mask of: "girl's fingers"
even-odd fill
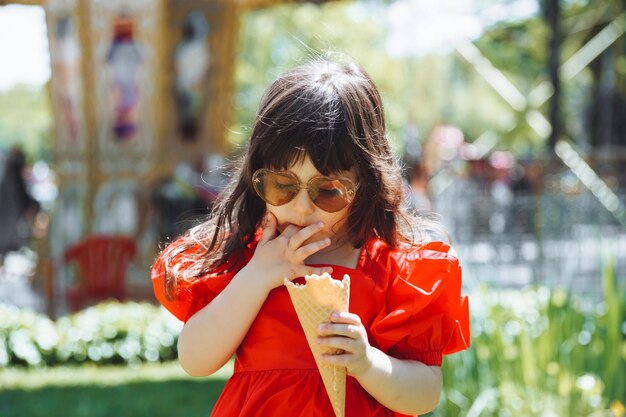
[[[275,236],[276,230],[276,220],[275,216],[271,213],[267,212],[264,218],[263,223],[263,230],[261,238],[258,244],[264,244],[271,240]]]
[[[324,248],[329,246],[331,242],[330,238],[325,238],[323,239],[306,245],[301,247],[295,251],[297,257],[304,260],[316,252]]]
[[[355,314],[348,312],[334,312],[330,318],[333,323],[339,323],[354,324],[361,325],[361,320],[359,316]]]
[[[298,226],[291,224],[289,224],[283,231],[280,235],[281,238],[283,238],[289,243],[291,239],[297,232],[301,230]]]
[[[332,274],[334,268],[330,267],[318,267],[320,268],[312,267],[305,267],[303,271],[301,276],[310,275],[321,275],[325,273]]]
[[[343,351],[346,353],[353,353],[355,349],[354,340],[346,337],[328,337],[318,338],[317,341],[318,345],[323,346],[327,348],[331,348],[334,355],[338,350]]]
[[[354,354],[346,352],[341,354],[331,353],[322,354],[321,359],[327,363],[337,366],[341,366],[346,367],[354,360]]]
[[[335,336],[342,336],[353,339],[358,339],[361,335],[361,327],[354,324],[328,324],[330,323],[320,325],[318,332],[320,336],[332,335]]]
[[[299,230],[289,238],[289,242],[288,246],[290,250],[297,251],[304,242],[316,233],[323,229],[324,225],[322,222],[318,222],[307,226]]]

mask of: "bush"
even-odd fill
[[[543,287],[521,290],[495,290],[486,288],[470,296],[472,319],[472,348],[447,358],[444,365],[445,400],[434,416],[467,415],[486,417],[525,415],[547,416],[623,416],[623,402],[626,395],[626,291],[623,284],[618,286],[613,276],[606,274],[604,278],[605,294],[604,300],[594,301],[588,298],[579,297],[566,290]]]
[[[87,362],[98,364],[124,364],[131,365],[143,362],[156,362],[174,359],[177,355],[176,348],[177,339],[182,324],[162,308],[146,303],[129,303],[107,302],[61,318],[55,322],[43,315],[9,306],[0,305],[0,368],[17,365],[35,367],[71,364],[81,364]]]

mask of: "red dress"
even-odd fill
[[[340,279],[347,273],[351,278],[349,311],[359,315],[367,331],[371,345],[396,358],[417,360],[429,365],[442,365],[442,356],[468,348],[470,340],[468,299],[461,294],[461,271],[458,260],[447,244],[440,242],[429,243],[410,251],[395,250],[379,239],[373,238],[364,245],[355,269],[333,265],[333,278]],[[212,412],[212,417],[279,417],[290,416],[313,417],[334,417],[333,409],[285,286],[281,286],[271,291],[236,354],[234,373],[227,383]],[[224,289],[236,273],[253,255],[256,241],[244,251],[243,260],[233,272],[209,277],[193,282],[181,282],[176,300],[166,300],[164,293],[164,253],[157,259],[152,274],[155,293],[160,302],[180,320],[186,321]],[[402,417],[379,403],[362,388],[356,379],[347,376],[345,417],[381,416]],[[184,253],[171,259],[171,265],[185,268]]]

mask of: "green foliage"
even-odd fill
[[[321,6],[309,5],[287,5],[251,12],[242,18],[235,82],[235,115],[229,138],[232,145],[240,145],[246,142],[261,95],[270,82],[286,69],[332,51],[348,54],[365,68],[378,86],[384,102],[392,146],[396,152],[403,153],[405,128],[409,123],[417,127],[423,140],[435,126],[444,123],[460,126],[470,143],[486,131],[494,131],[501,138],[501,144],[519,153],[543,146],[543,139],[528,127],[523,114],[517,114],[462,57],[455,53],[437,54],[415,57],[393,58],[386,52],[387,24],[379,17],[385,6],[380,3],[370,3],[367,7],[350,2],[331,2]],[[502,65],[505,73],[526,94],[545,73],[546,27],[539,18],[526,22],[504,24],[485,34],[479,44],[489,58],[494,58],[496,66]],[[519,64],[520,55],[524,63]]]
[[[283,71],[329,50],[344,52],[353,57],[368,71],[380,89],[385,107],[392,146],[399,153],[403,152],[404,128],[411,123],[418,128],[422,141],[437,124],[447,123],[460,127],[469,143],[487,131],[494,132],[499,141],[498,147],[518,154],[544,151],[547,138],[540,135],[529,125],[526,112],[534,108],[547,118],[549,99],[537,105],[529,95],[537,96],[536,88],[550,82],[548,69],[550,30],[541,14],[525,20],[503,21],[487,29],[475,43],[481,54],[492,63],[528,101],[528,108],[515,110],[495,92],[483,76],[459,54],[455,52],[393,58],[387,52],[386,42],[389,22],[384,19],[385,2],[330,2],[320,6],[308,4],[284,5],[251,12],[242,17],[235,81],[235,117],[228,136],[233,146],[245,143],[262,93],[271,81]],[[562,3],[562,63],[566,61],[610,22],[624,11],[623,1],[612,0],[604,2],[568,1]],[[579,143],[589,142],[590,131],[584,124],[585,113],[593,104],[594,72],[587,68],[572,79],[565,80],[562,87],[561,108],[564,133]],[[626,61],[623,54],[625,39],[615,41],[616,87],[624,89]],[[597,60],[589,67],[599,67]]]
[[[161,308],[145,303],[128,303],[106,302],[72,315],[64,317],[55,322],[42,315],[29,311],[0,305],[0,368],[16,365],[38,367],[62,364],[81,364],[85,363],[106,364],[137,364],[143,362],[156,362],[176,358],[176,343],[180,329],[180,323]]]
[[[20,144],[28,155],[35,158],[43,158],[49,160],[51,156],[52,142],[52,116],[46,86],[38,86],[18,85],[6,91],[0,91],[0,148],[8,148],[16,144]]]
[[[371,15],[357,14],[353,2],[332,2],[319,6],[310,4],[292,5],[283,5],[251,12],[242,17],[235,80],[235,109],[234,126],[230,131],[230,140],[235,146],[246,142],[262,93],[279,74],[288,69],[330,52],[345,53],[354,58],[364,66],[383,90],[391,92],[387,87],[391,86],[395,88],[401,86],[396,81],[402,69],[395,65],[386,55],[384,46],[385,36],[384,27]]]
[[[459,125],[468,133],[470,140],[492,127],[502,124],[502,100],[495,96],[483,82],[467,85],[477,77],[472,70],[458,64],[459,60],[452,56],[431,55],[424,57],[395,58],[387,54],[386,45],[387,38],[385,22],[380,17],[384,5],[374,2],[366,7],[352,2],[332,2],[319,6],[309,4],[280,6],[248,13],[242,19],[235,82],[235,106],[234,125],[230,130],[230,142],[236,146],[246,142],[262,93],[279,74],[296,65],[327,55],[340,60],[346,55],[354,59],[365,68],[379,88],[384,104],[392,146],[399,153],[403,152],[404,129],[409,124],[415,124],[425,135],[439,123],[447,122]]]
[[[444,366],[445,400],[433,415],[510,416],[609,416],[608,407],[617,407],[626,397],[626,287],[616,287],[614,276],[609,267],[604,278],[606,300],[598,303],[577,297],[563,289],[552,290],[544,287],[522,291],[510,290],[496,292],[486,289],[471,296],[472,324],[472,349],[447,358]]]
[[[548,57],[547,41],[550,36],[549,29],[540,16],[526,21],[516,22],[502,22],[484,33],[482,37],[476,41],[476,45],[492,64],[503,72],[524,95],[529,94],[534,87],[541,81],[546,80],[548,75],[546,64]]]

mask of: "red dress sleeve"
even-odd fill
[[[443,355],[467,349],[470,343],[469,309],[467,296],[461,294],[462,278],[458,259],[450,246],[442,242],[431,242],[413,251],[394,251],[389,256],[393,258],[390,263],[395,265],[389,272],[395,275],[390,277],[387,291],[386,306],[376,317],[371,328],[371,333],[379,348],[396,358],[417,360],[428,365],[441,366]]]
[[[211,302],[228,284],[241,267],[233,267],[232,263],[228,262],[217,270],[202,277],[190,279],[179,278],[176,286],[173,290],[171,297],[167,297],[165,289],[166,265],[173,274],[183,274],[193,261],[188,256],[203,249],[199,244],[193,246],[173,256],[171,254],[174,249],[183,242],[181,238],[163,250],[157,259],[152,269],[151,276],[154,292],[157,299],[164,307],[180,320],[185,322],[198,311]]]

